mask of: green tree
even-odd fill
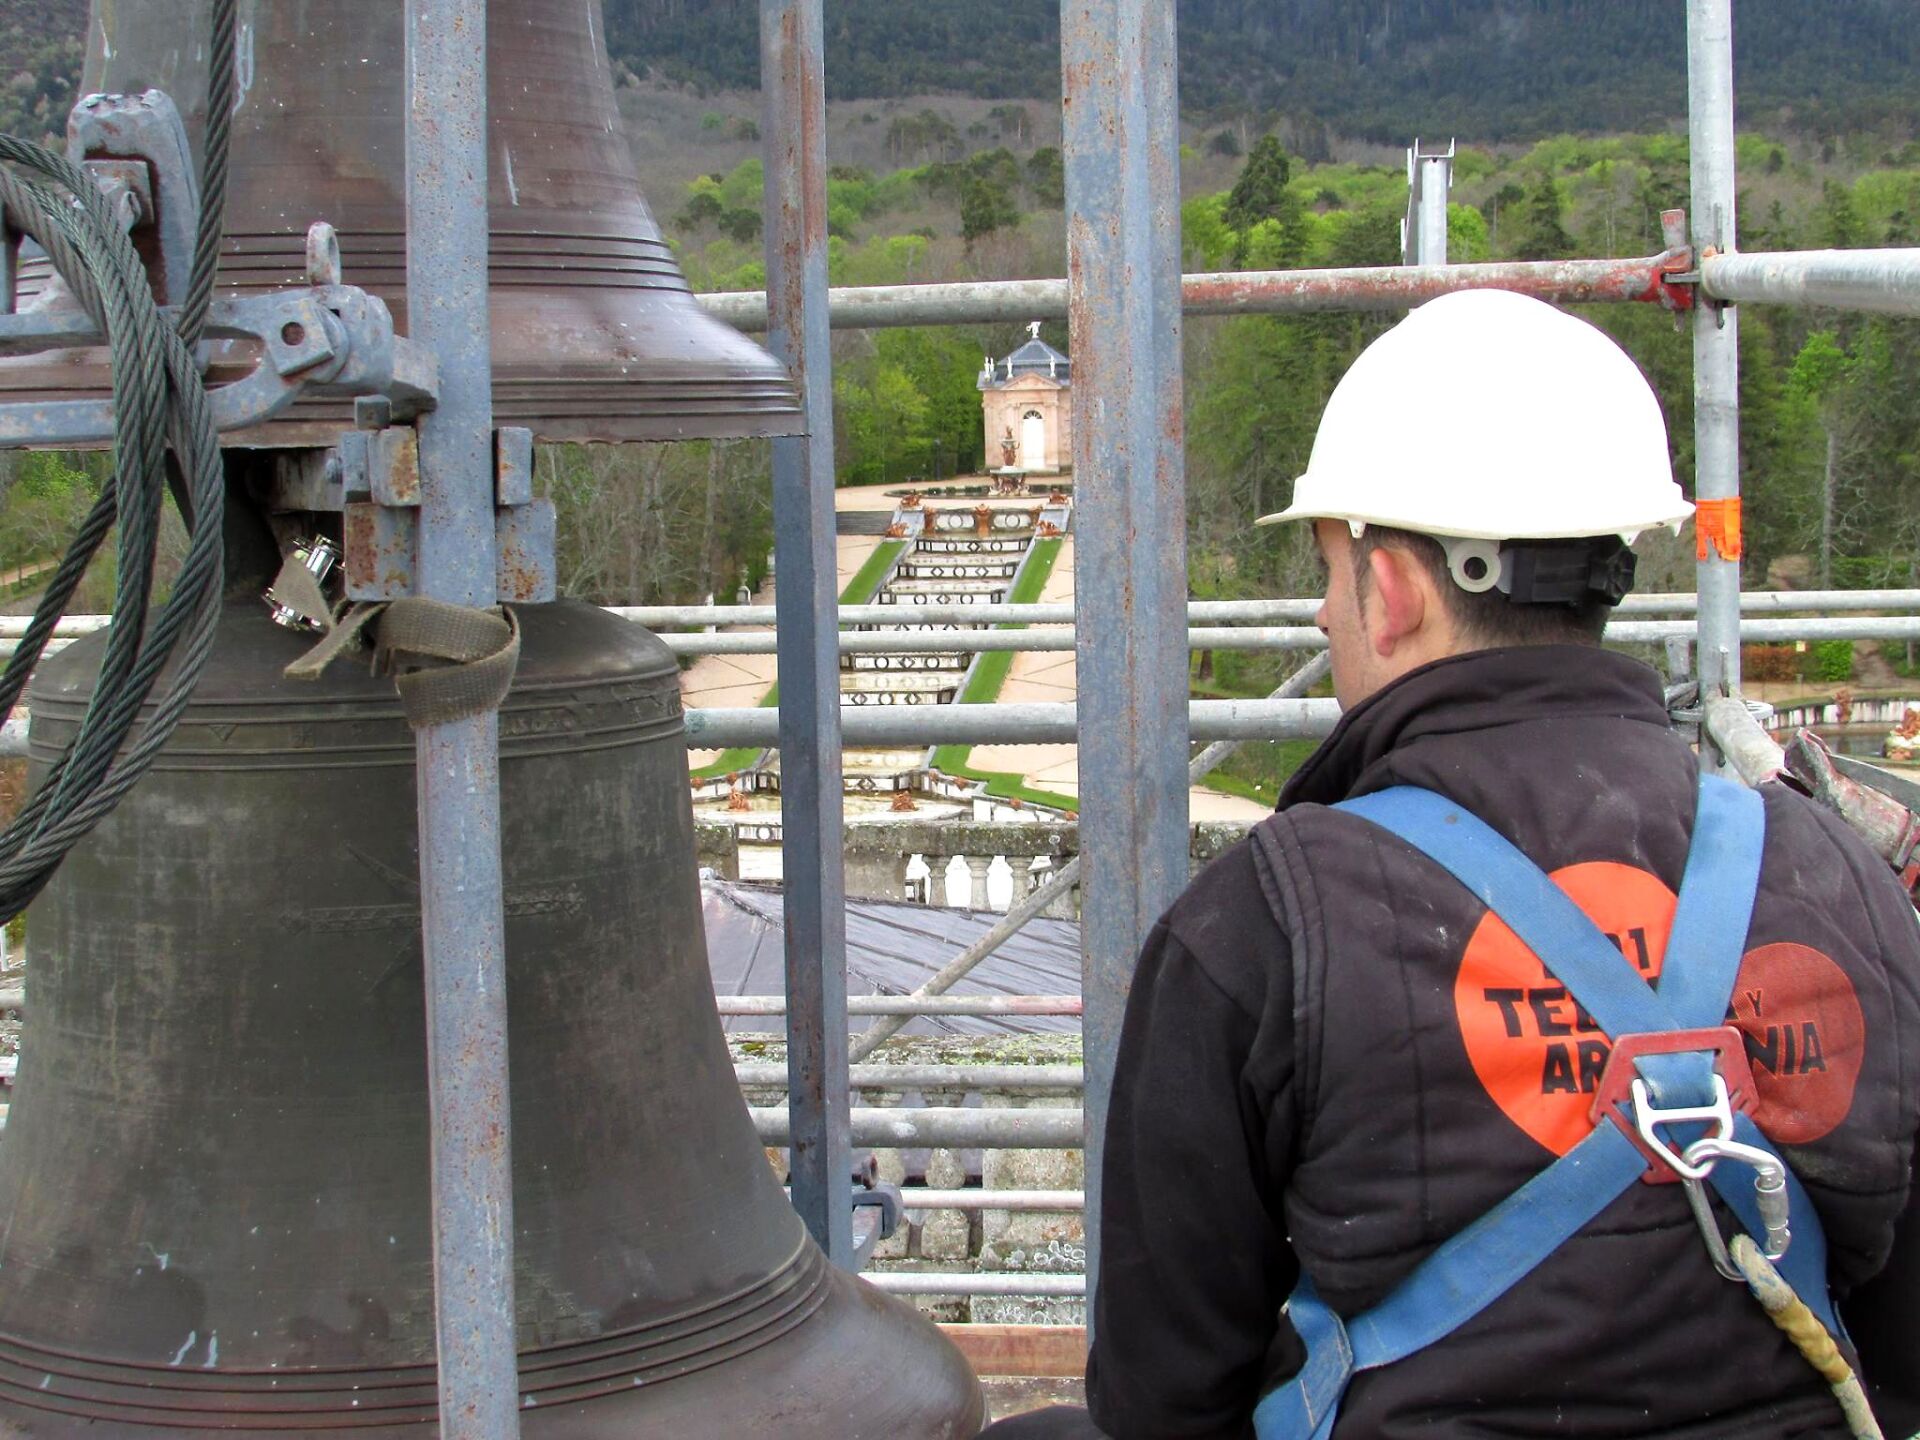
[[[969,174],[962,183],[960,194],[960,211],[961,233],[969,252],[976,240],[999,229],[1018,226],[1022,214],[1010,193],[997,182],[974,174]]]
[[[841,482],[855,484],[885,482],[902,476],[925,446],[928,402],[907,372],[897,364],[882,361],[873,367],[870,380],[864,384],[845,372],[835,375],[835,398],[844,439]]]
[[[1044,147],[1035,151],[1028,159],[1025,169],[1027,184],[1037,203],[1046,208],[1059,208],[1064,205],[1065,195],[1063,157],[1056,147]]]
[[[1284,224],[1300,208],[1298,200],[1289,193],[1293,164],[1278,139],[1268,134],[1256,142],[1227,198],[1222,214],[1225,225],[1242,237],[1241,253],[1244,257],[1247,235],[1259,223],[1270,220]]]
[[[1817,577],[1821,588],[1830,588],[1833,582],[1835,537],[1841,475],[1842,434],[1846,423],[1846,395],[1852,362],[1833,331],[1822,330],[1809,335],[1794,360],[1788,378],[1788,392],[1817,419],[1821,443],[1817,564]]]
[[[1565,195],[1559,182],[1550,172],[1542,171],[1527,191],[1523,203],[1523,230],[1516,247],[1521,258],[1535,260],[1570,258],[1574,253],[1574,242],[1565,225]]]
[[[1865,228],[1858,213],[1852,191],[1840,182],[1829,179],[1824,184],[1818,214],[1818,226],[1824,245],[1834,248],[1857,248],[1867,243]]]
[[[719,230],[730,239],[742,244],[750,243],[760,237],[762,226],[762,217],[758,209],[739,208],[726,210],[718,216]]]

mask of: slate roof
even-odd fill
[[[847,901],[848,995],[910,993],[1002,918],[994,912],[851,898]],[[779,887],[730,881],[703,873],[702,896],[708,956],[716,995],[784,994],[783,892]],[[1078,994],[1081,981],[1079,922],[1037,916],[984,960],[951,991],[956,995]],[[1076,1033],[1080,1022],[1073,1016],[918,1016],[903,1029],[906,1034]],[[783,1028],[778,1018],[725,1017],[728,1031],[761,1032]]]
[[[1011,354],[993,365],[990,376],[984,369],[979,379],[979,389],[999,388],[1022,376],[1037,374],[1064,383],[1070,382],[1071,359],[1036,337],[1024,343]]]

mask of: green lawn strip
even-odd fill
[[[1205,788],[1270,805],[1277,801],[1280,788],[1318,747],[1318,740],[1298,739],[1265,743],[1249,742],[1198,783]]]
[[[910,542],[887,541],[878,546],[845,587],[839,598],[842,604],[866,603],[875,593],[896,559]],[[729,749],[713,762],[689,773],[690,782],[698,782],[744,771],[753,767],[769,747]],[[760,708],[777,707],[779,686],[776,682],[759,701]]]
[[[839,597],[840,604],[864,604],[871,600],[894,563],[910,542],[903,540],[889,540],[879,545],[850,580]]]
[[[954,744],[937,747],[933,759],[933,767],[953,777],[984,783],[989,797],[1019,801],[1077,813],[1077,798],[1026,786],[1023,775],[977,770],[967,764],[972,746]],[[971,670],[958,704],[985,704],[995,702],[1011,670],[1015,651],[983,652]],[[1005,603],[1029,604],[1037,602],[1056,564],[1063,541],[1057,539],[1037,540]],[[1014,630],[1028,628],[1023,624],[1002,624],[997,629]]]

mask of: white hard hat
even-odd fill
[[[1336,386],[1322,417],[1306,473],[1297,478],[1292,505],[1257,522],[1323,518],[1347,520],[1356,530],[1370,523],[1436,536],[1499,540],[1544,540],[1617,535],[1629,543],[1644,529],[1679,526],[1693,511],[1673,477],[1664,420],[1654,392],[1634,361],[1604,332],[1541,301],[1507,291],[1475,290],[1449,294],[1422,305],[1365,350]]]

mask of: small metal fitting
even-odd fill
[[[300,542],[294,548],[289,558],[304,567],[312,577],[316,586],[323,586],[340,558],[340,552],[330,539],[322,536]],[[273,588],[269,588],[262,597],[270,607],[273,621],[287,629],[309,633],[322,633],[325,627],[282,600]]]

